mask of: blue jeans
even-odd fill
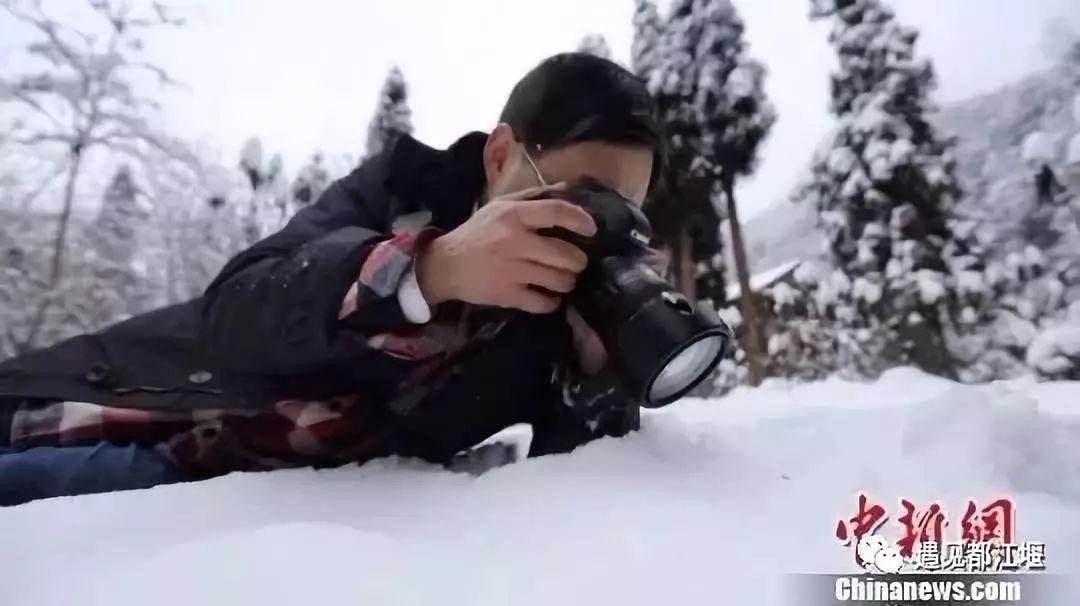
[[[167,459],[152,449],[133,445],[118,446],[103,442],[94,446],[84,447],[41,447],[18,452],[0,449],[0,506],[16,505],[38,499],[143,488],[183,481],[184,477]]]

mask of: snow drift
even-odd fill
[[[833,380],[793,387],[779,381],[714,400],[687,400],[646,416],[642,432],[624,439],[599,441],[568,455],[529,460],[473,477],[406,461],[385,461],[337,470],[236,474],[203,483],[161,487],[145,491],[49,500],[0,511],[0,591],[5,605],[94,604],[483,604],[784,604],[784,572],[856,573],[851,556],[833,537],[838,520],[855,514],[857,491],[872,493],[893,513],[902,497],[924,505],[936,500],[953,514],[967,500],[1011,496],[1017,504],[1017,540],[1047,541],[1047,571],[1080,573],[1080,383],[1018,383],[966,387],[902,368],[868,385]]]

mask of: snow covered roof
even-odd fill
[[[757,292],[772,285],[786,276],[796,269],[803,262],[800,260],[795,260],[782,263],[767,270],[751,275],[750,280],[750,286],[753,292]],[[726,295],[729,302],[740,297],[741,293],[741,286],[736,282],[726,288]]]

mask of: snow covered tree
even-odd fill
[[[1080,131],[1080,113],[1073,111],[1077,89],[1068,60],[1061,60],[1075,36],[1070,32],[1051,52],[1056,64],[987,95],[957,104],[936,116],[935,122],[958,135],[958,174],[966,193],[955,206],[959,219],[952,224],[953,242],[946,250],[960,312],[946,334],[949,350],[958,363],[958,377],[965,381],[983,381],[1046,374],[1030,362],[1039,356],[1028,356],[1040,336],[1051,333],[1068,320],[1067,308],[1080,297],[1080,236],[1073,207],[1076,189],[1068,155],[1070,139]],[[970,244],[971,254],[965,254],[960,246]]]
[[[652,210],[660,232],[676,243],[676,258],[682,274],[682,284],[692,283],[691,293],[721,306],[726,298],[723,261],[719,231],[720,218],[728,217],[741,287],[741,312],[750,381],[755,384],[763,377],[761,322],[749,283],[749,271],[734,196],[736,179],[753,171],[758,147],[775,121],[775,112],[763,91],[764,66],[748,57],[742,21],[729,0],[689,0],[676,3],[668,26],[662,32],[658,51],[649,51],[647,37],[652,28],[649,5],[639,5],[641,53],[646,64],[653,63],[649,84],[657,98],[670,139],[672,167],[667,182],[669,189]]]
[[[953,299],[946,250],[953,238],[951,226],[953,200],[959,195],[950,142],[939,135],[926,117],[933,108],[929,98],[935,82],[931,63],[915,56],[916,31],[898,23],[892,10],[879,0],[812,0],[812,19],[832,19],[831,41],[839,56],[839,70],[831,76],[831,110],[838,122],[825,147],[816,154],[807,181],[795,192],[795,200],[815,205],[826,233],[836,276],[830,277],[831,313],[838,323],[839,365],[865,376],[874,376],[889,366],[909,362],[936,374],[953,375],[954,369],[943,342],[943,324],[948,321],[945,305]]]
[[[583,38],[578,47],[577,51],[594,55],[602,58],[609,59],[612,57],[611,50],[604,36],[600,34],[588,34]]]
[[[54,241],[49,286],[56,287],[63,273],[66,240],[79,179],[88,155],[96,149],[106,149],[141,161],[149,148],[161,149],[176,157],[186,157],[181,146],[154,130],[145,117],[157,104],[140,93],[139,81],[148,75],[164,85],[172,82],[166,71],[143,58],[144,36],[157,28],[182,24],[164,5],[156,2],[144,12],[128,3],[112,0],[86,0],[86,19],[76,25],[58,21],[45,13],[41,0],[0,0],[0,8],[29,30],[34,39],[25,47],[32,67],[18,75],[0,77],[0,110],[9,105],[17,108],[18,117],[0,130],[7,130],[12,141],[27,146],[45,145],[59,147],[66,155],[63,203]]]
[[[735,197],[735,185],[738,177],[751,174],[755,167],[758,149],[776,120],[776,114],[764,91],[765,66],[749,57],[743,37],[744,25],[729,0],[705,0],[700,7],[702,18],[711,26],[704,30],[701,45],[703,60],[700,84],[695,101],[696,109],[703,126],[703,148],[719,176],[719,191],[712,192],[714,204],[724,201],[740,289],[740,308],[747,331],[744,343],[748,359],[749,381],[756,386],[763,377],[763,325],[749,280],[749,269]]]
[[[655,2],[651,0],[635,0],[635,10],[633,18],[633,24],[634,32],[631,50],[631,65],[633,72],[646,81],[649,81],[658,61],[657,55],[660,51],[661,39],[663,28]]]
[[[668,166],[659,190],[645,208],[660,243],[670,248],[674,278],[681,290],[692,300],[699,300],[698,284],[702,271],[711,285],[723,285],[723,264],[709,264],[723,250],[719,234],[720,215],[711,200],[715,182],[715,167],[705,155],[703,126],[696,104],[700,85],[703,59],[698,52],[706,26],[699,9],[700,0],[677,0],[672,6],[668,21],[662,32],[648,85],[657,102],[659,116],[668,138]]]
[[[27,316],[31,310],[26,303],[34,289],[34,279],[27,252],[27,243],[18,231],[22,222],[17,220],[16,211],[0,207],[0,361],[21,352],[24,342],[24,335],[20,334],[24,328],[30,325],[32,319]]]
[[[324,190],[330,185],[331,179],[329,172],[325,164],[323,154],[316,152],[311,159],[299,172],[291,187],[292,200],[298,208],[315,202]]]
[[[93,324],[103,326],[154,308],[153,294],[147,279],[149,267],[140,256],[144,251],[142,239],[148,231],[152,208],[134,183],[130,169],[124,166],[116,173],[106,191],[98,215],[90,226],[87,241],[89,254],[87,259],[91,283],[89,300],[97,317]]]
[[[767,293],[773,304],[773,313],[775,324],[780,327],[770,335],[767,346],[767,374],[771,376],[781,376],[804,381],[818,380],[831,374],[837,367],[835,333],[822,305],[816,297],[806,295],[818,282],[818,267],[811,262],[804,262],[795,271],[793,284],[781,282],[768,289]]]
[[[261,140],[253,137],[247,140],[242,149],[239,166],[250,187],[243,223],[246,242],[250,245],[268,236],[282,228],[291,216],[294,210],[281,156],[276,154],[267,162],[264,158],[264,152]]]
[[[392,144],[401,135],[412,134],[411,112],[407,102],[407,86],[403,75],[399,67],[392,67],[383,85],[376,110],[369,126],[366,153],[368,157],[376,156]]]

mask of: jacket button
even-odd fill
[[[209,382],[212,380],[213,376],[211,372],[202,370],[191,373],[187,379],[192,383],[197,384],[204,384]]]
[[[107,365],[99,363],[86,372],[84,376],[87,381],[93,385],[100,385],[105,383],[109,379],[111,368]]]

